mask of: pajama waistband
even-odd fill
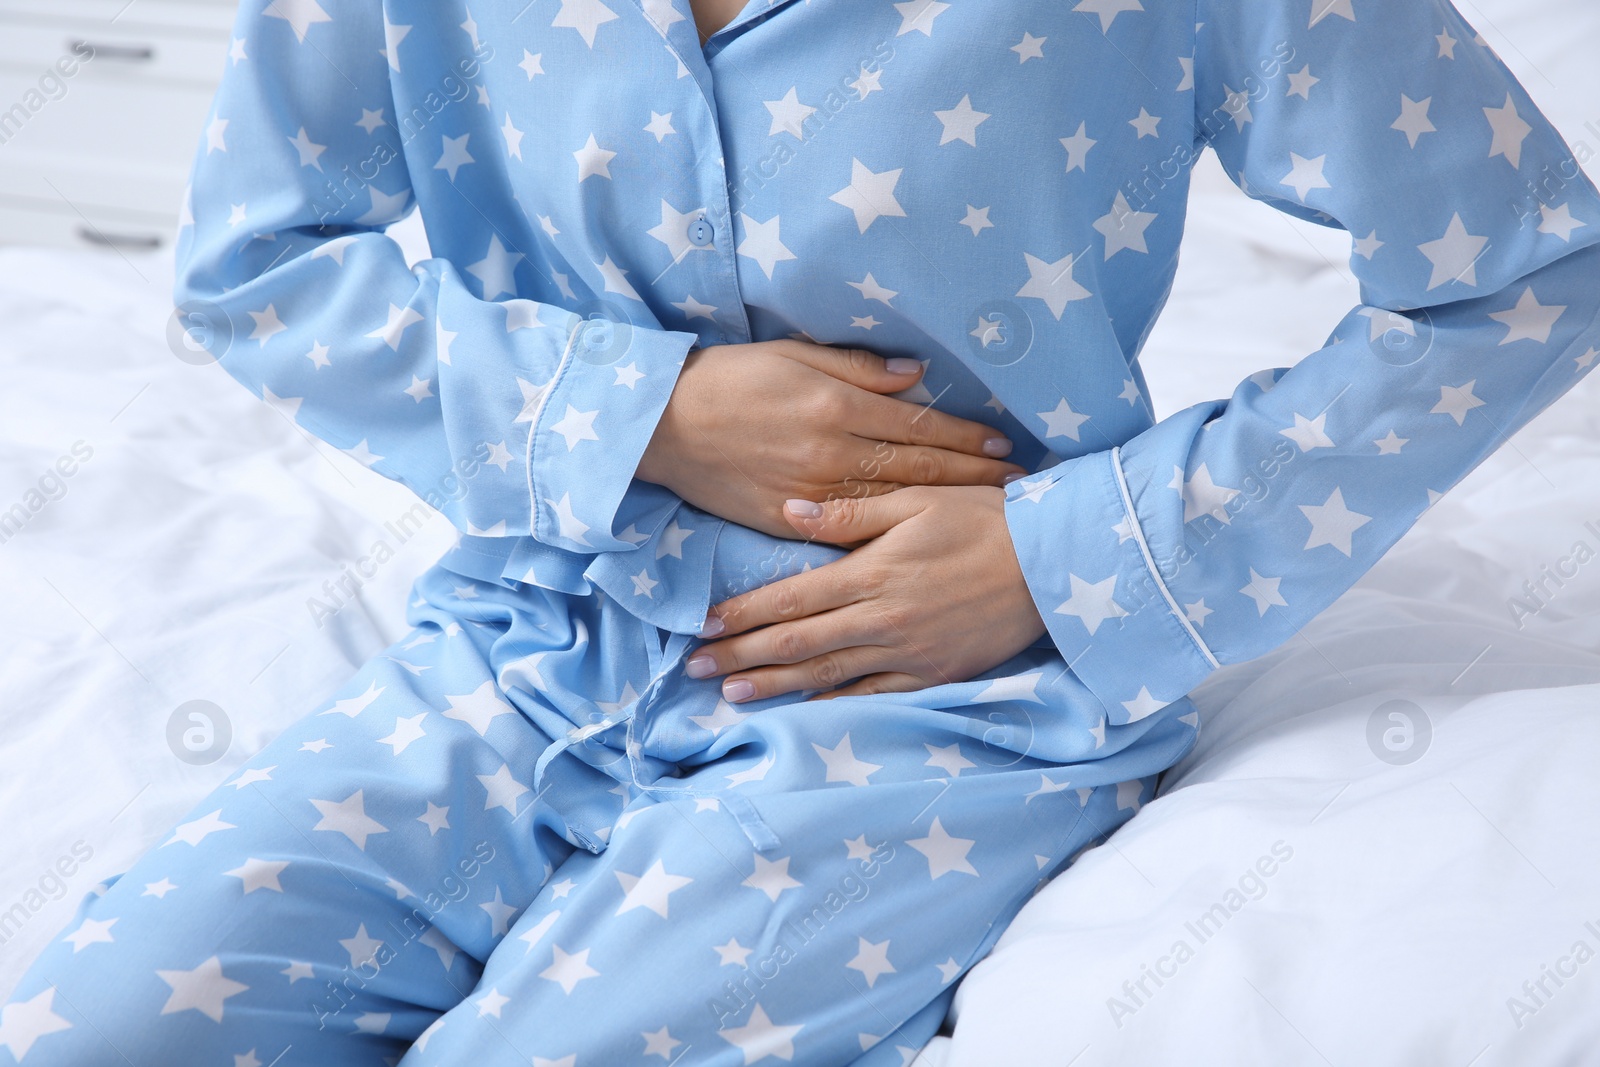
[[[529,584],[583,597],[600,590],[641,621],[673,633],[698,633],[711,606],[754,589],[841,559],[849,551],[831,544],[776,537],[730,521],[681,502],[678,508],[634,550],[583,554],[560,549],[529,537],[498,538],[463,534],[438,562],[455,572],[484,581]]]

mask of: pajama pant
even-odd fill
[[[89,896],[24,977],[0,1020],[0,1060],[36,1067],[380,1067],[776,1063],[902,1065],[938,1031],[958,976],[985,953],[1034,889],[1129,817],[1195,738],[1193,707],[1184,699],[1135,723],[1116,727],[1052,648],[1030,648],[976,679],[917,691],[805,703],[799,693],[728,705],[716,679],[689,680],[680,667],[700,639],[647,625],[609,598],[465,577],[439,564],[416,581],[406,637],[372,659],[330,700],[289,728],[197,806],[165,841]]]

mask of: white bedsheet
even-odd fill
[[[950,1065],[1109,1063],[1436,1064],[1541,1063],[1581,1062],[1571,1049],[1599,1047],[1600,958],[1588,962],[1516,1031],[1505,1003],[1582,938],[1600,952],[1594,758],[1600,754],[1600,558],[1588,564],[1519,632],[1505,601],[1583,538],[1600,551],[1600,382],[1592,376],[1447,496],[1376,570],[1287,647],[1219,673],[1195,695],[1208,719],[1197,751],[1167,777],[1161,797],[1039,895],[962,987],[953,1040],[940,1039],[924,1059]],[[19,501],[78,440],[94,454],[0,552],[0,761],[0,994],[98,879],[124,869],[200,797],[401,632],[406,588],[451,537],[442,517],[402,546],[383,524],[411,508],[411,494],[300,432],[218,370],[176,359],[164,338],[171,268],[160,258],[0,249],[0,512]],[[1241,377],[1314,349],[1355,298],[1340,234],[1291,222],[1233,192],[1208,160],[1197,185],[1179,285],[1144,357],[1160,414],[1228,393]],[[1600,146],[1600,9],[1589,0],[1487,0],[1463,5],[1573,142]],[[1117,1029],[1105,1001],[1143,973],[1279,839],[1294,851],[1248,902]],[[1380,763],[1365,740],[1370,712],[1390,697],[1414,701],[1435,727],[1428,753],[1405,768]],[[203,767],[182,763],[167,746],[168,717],[195,698],[223,708],[235,736],[225,756]],[[321,628],[306,603],[381,538],[399,554]]]

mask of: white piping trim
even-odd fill
[[[1184,614],[1163,581],[1155,565],[1140,523],[1134,509],[1120,462],[1120,446],[1114,446],[1111,450],[1111,461],[1127,519],[1148,570],[1158,589],[1167,603],[1172,614],[1181,624],[1213,669],[1219,669],[1221,665]]]
[[[528,493],[530,504],[530,530],[536,534],[538,526],[538,499],[535,494],[533,475],[533,453],[535,440],[545,407],[569,361],[577,337],[585,320],[580,319],[571,332],[559,363],[540,399],[531,419],[525,458]]]

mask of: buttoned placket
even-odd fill
[[[711,344],[739,344],[752,342],[752,330],[745,309],[738,277],[736,244],[721,127],[711,64],[724,48],[756,20],[769,18],[794,0],[750,0],[743,9],[702,44],[693,18],[679,18],[664,30],[665,42],[683,65],[699,90],[691,121],[686,122],[681,133],[695,144],[695,172],[691,180],[698,186],[699,202],[685,234],[692,248],[710,250],[711,258],[684,253],[658,277],[658,281],[688,266],[698,277],[686,287],[692,296],[715,307],[713,327],[701,333]],[[642,16],[650,20],[642,0],[638,0]],[[706,162],[715,158],[714,178]]]

